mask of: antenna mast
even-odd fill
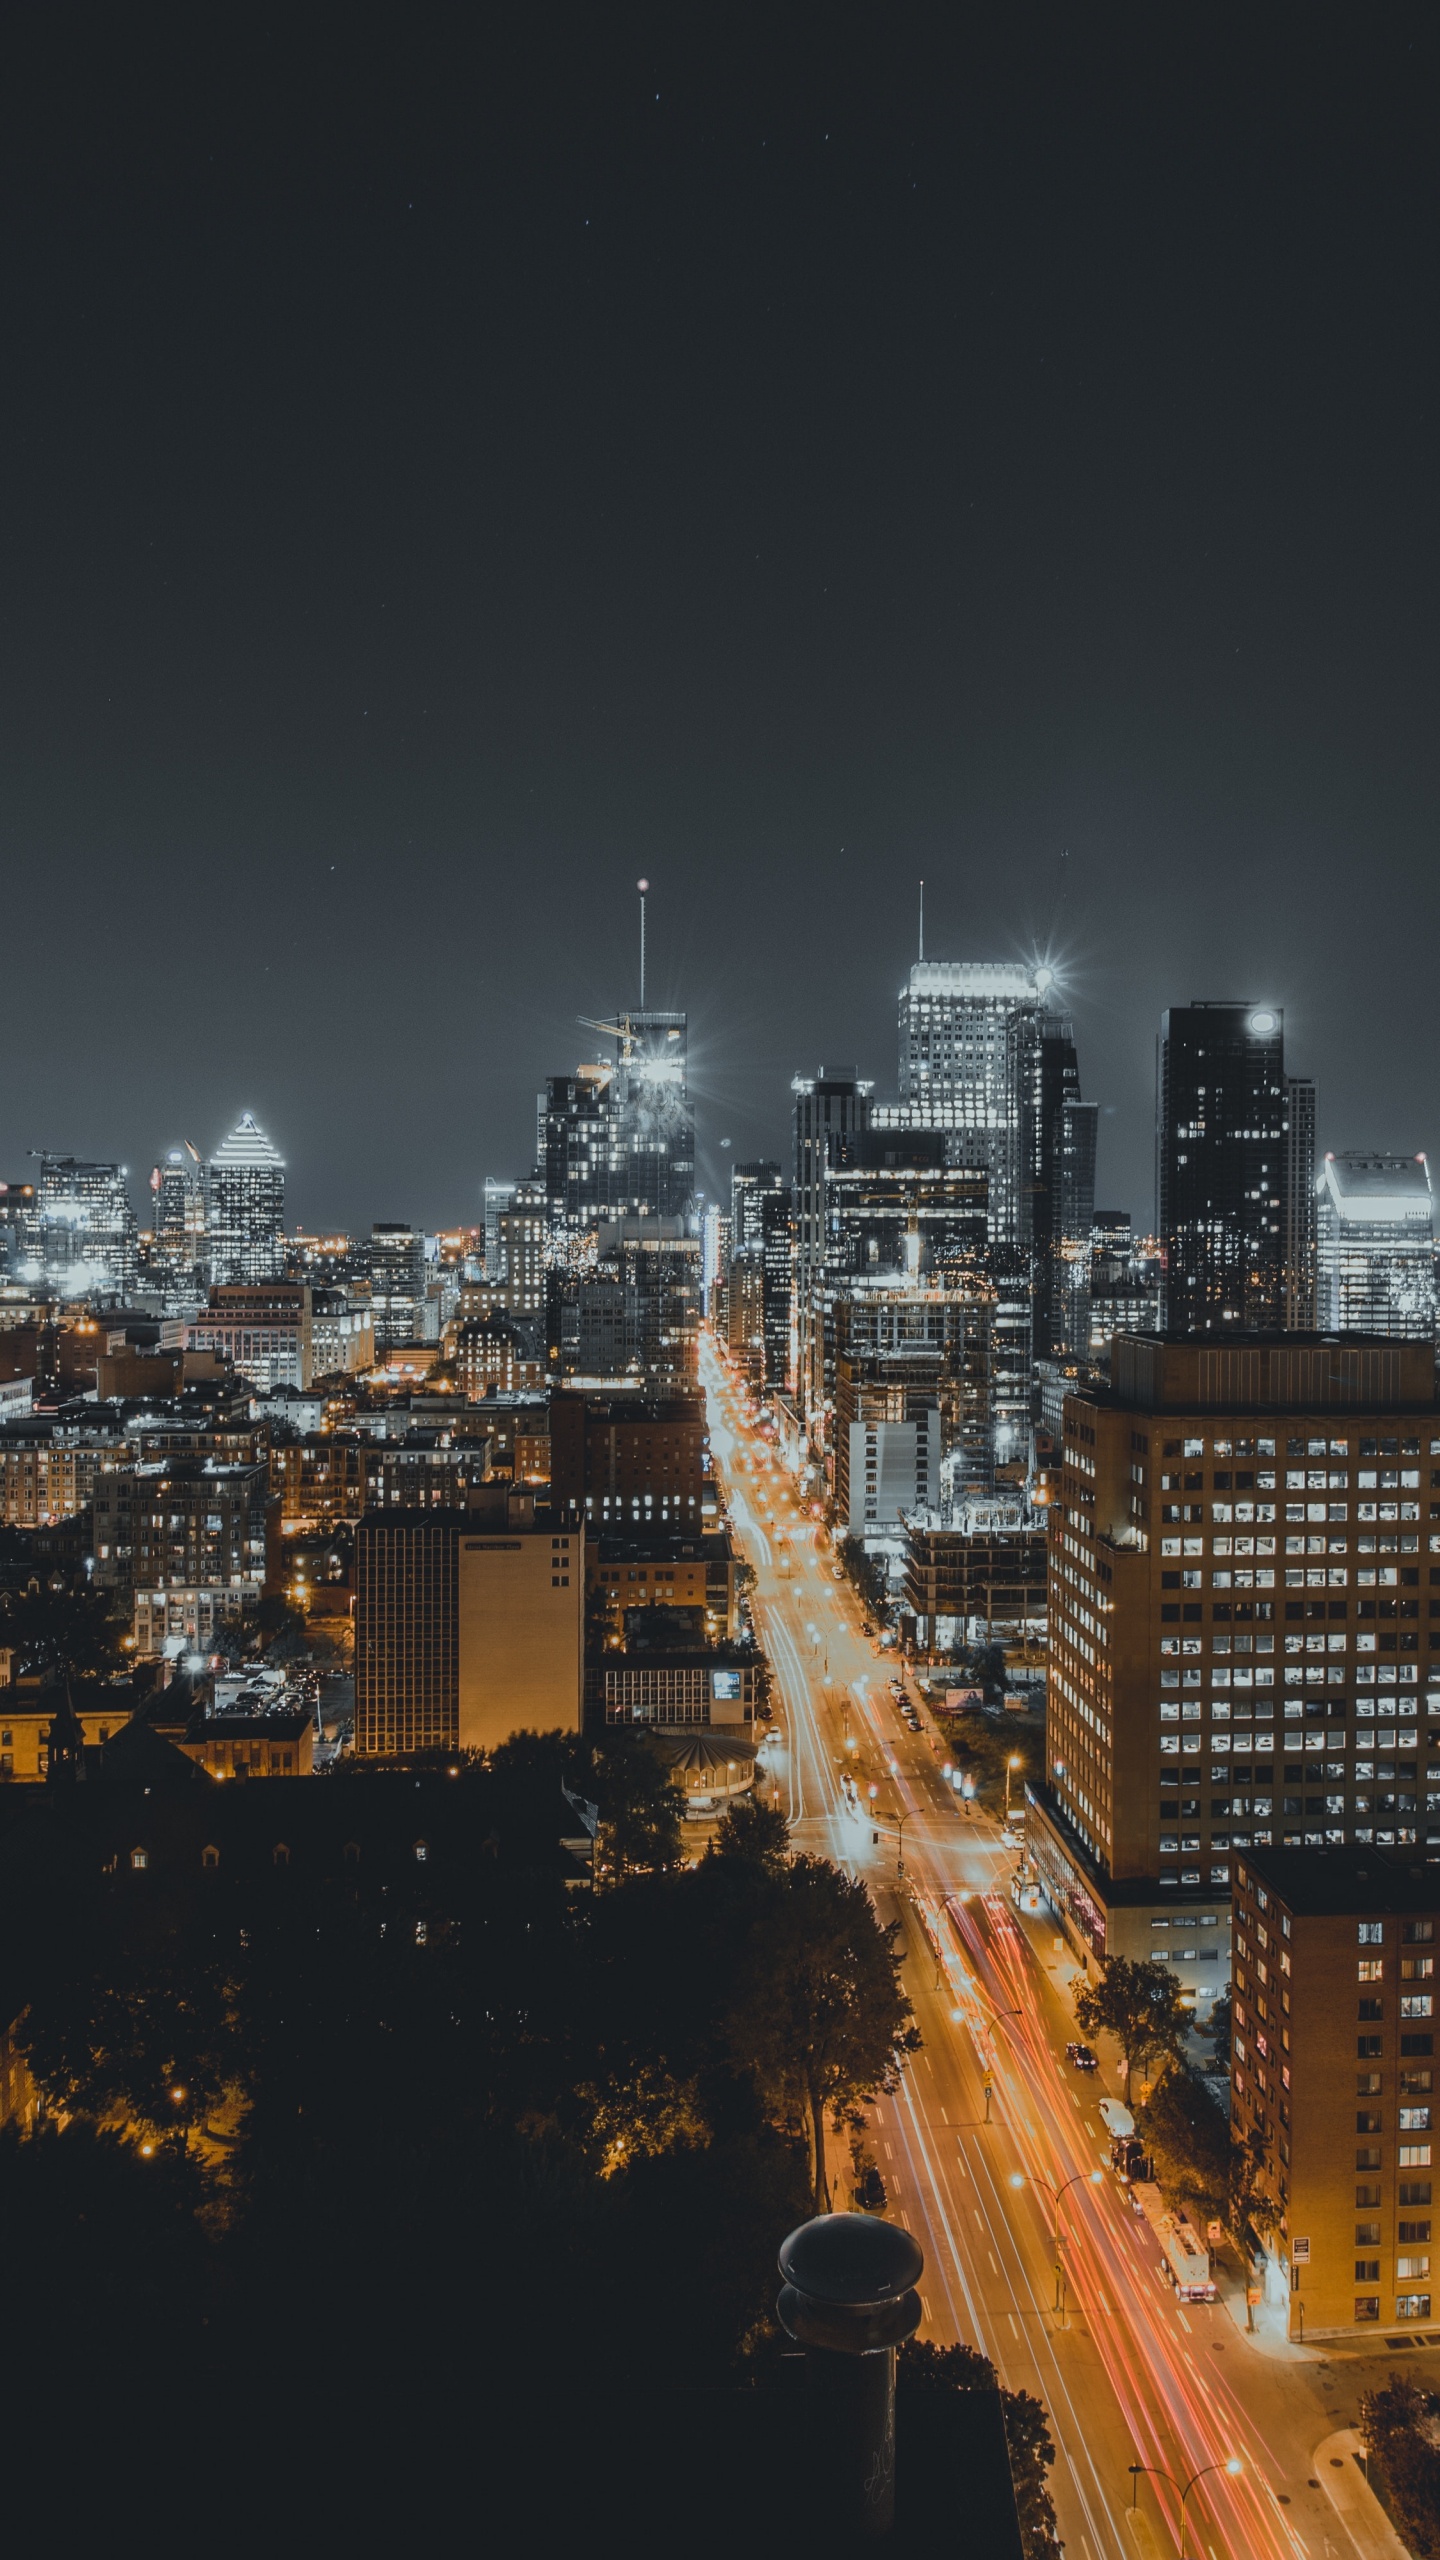
[[[919,906],[919,962],[924,963],[924,882],[923,876],[920,881]]]
[[[649,884],[647,879],[641,878],[637,883],[640,901],[640,1010],[645,1010],[646,940],[646,898]]]

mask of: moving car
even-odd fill
[[[1065,2048],[1067,2061],[1076,2069],[1087,2072],[1095,2071],[1098,2067],[1097,2058],[1092,2048],[1082,2042],[1070,2041]]]

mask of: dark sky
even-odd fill
[[[1286,1004],[1292,1065],[1318,1075],[1322,1145],[1440,1146],[1436,827],[1437,13],[1432,6],[693,8],[73,8],[10,11],[1,40],[0,812],[7,959],[0,987],[0,1170],[19,1175],[31,1145],[149,1162],[183,1134],[208,1151],[241,1106],[254,1107],[290,1160],[292,1213],[308,1224],[475,1216],[481,1175],[527,1166],[536,1081],[594,1046],[573,1020],[634,997],[634,878],[651,877],[651,1000],[688,1005],[707,1160],[783,1147],[791,1071],[855,1061],[893,1091],[896,1007],[924,873],[930,957],[1002,957],[1046,945],[1069,968],[1086,1092],[1103,1103],[1100,1195],[1149,1218],[1155,1021],[1163,1003],[1239,993]]]

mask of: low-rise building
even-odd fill
[[[712,1726],[733,1730],[743,1738],[753,1736],[762,1685],[761,1657],[742,1647],[721,1647],[702,1650],[599,1652],[586,1666],[586,1724],[598,1731],[621,1724],[659,1729]]]
[[[1436,1942],[1440,1921],[1440,1861],[1353,1844],[1327,1848],[1251,1849],[1235,1862],[1232,2122],[1260,2155],[1260,2221],[1270,2236],[1269,2289],[1285,2303],[1290,2336],[1309,2340],[1354,2331],[1358,2341],[1385,2330],[1406,2338],[1431,2320],[1434,2299],[1434,2029]]]
[[[626,1612],[639,1608],[661,1606],[702,1612],[706,1637],[719,1642],[735,1635],[735,1561],[727,1532],[717,1531],[694,1536],[673,1538],[614,1535],[586,1541],[586,1594],[595,1602],[604,1597],[607,1641],[618,1642],[623,1638]],[[591,1623],[592,1642],[598,1630]]]

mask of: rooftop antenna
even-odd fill
[[[645,1010],[646,927],[646,900],[649,884],[647,879],[641,878],[637,883],[640,901],[640,1010]]]
[[[924,881],[922,876],[920,881],[919,902],[919,962],[924,963]]]

